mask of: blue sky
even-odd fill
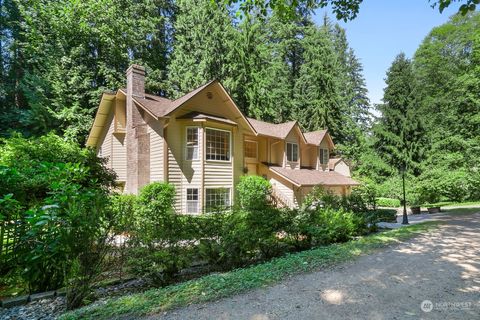
[[[454,3],[441,14],[437,8],[432,9],[428,0],[364,0],[357,18],[350,22],[337,21],[346,30],[349,43],[364,66],[364,74],[369,92],[370,103],[380,103],[383,95],[385,73],[396,55],[403,51],[408,57],[412,57],[416,49],[432,28],[446,22],[452,14],[457,12],[459,5]],[[318,9],[314,18],[317,23],[321,24],[323,16],[326,12],[335,22],[336,20],[329,9]]]

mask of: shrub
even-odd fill
[[[366,222],[370,224],[374,224],[378,222],[397,222],[397,217],[396,219],[397,214],[396,210],[392,209],[377,209],[377,210],[366,213]]]
[[[357,235],[363,234],[366,229],[366,224],[364,216],[345,211],[343,209],[337,210],[329,208],[323,208],[307,209],[309,208],[297,211],[293,214],[294,218],[287,231],[293,241],[296,248],[307,248],[318,245],[324,245],[336,242],[341,242],[346,241]]]
[[[115,174],[104,166],[106,160],[98,158],[93,150],[83,149],[75,143],[67,141],[52,133],[44,136],[32,138],[25,138],[20,135],[16,135],[8,139],[0,139],[0,182],[0,195],[12,193],[14,198],[27,208],[40,204],[49,194],[51,184],[61,179],[60,164],[70,163],[80,165],[89,171],[88,175],[78,176],[75,182],[85,187],[91,187],[105,190],[113,186],[115,178]]]
[[[116,218],[115,226],[115,230],[117,234],[128,232],[134,230],[137,222],[136,209],[137,196],[132,194],[113,194],[110,198],[110,205],[109,209]]]
[[[44,199],[42,206],[34,207],[26,212],[26,219],[27,231],[22,237],[18,252],[18,262],[23,277],[33,292],[56,289],[65,285],[67,289],[67,305],[69,309],[80,306],[90,293],[91,285],[103,269],[105,256],[110,239],[111,223],[115,220],[106,209],[108,198],[103,190],[84,187],[76,182],[84,180],[90,170],[79,165],[64,164],[58,167],[61,179],[51,184],[50,191],[50,196]]]
[[[272,187],[268,181],[262,177],[258,176],[242,176],[236,188],[240,207],[245,210],[255,210],[265,208],[268,204],[268,198],[270,195]]]
[[[181,217],[173,209],[173,205],[175,197],[175,190],[173,185],[161,182],[154,182],[142,188],[137,200],[137,211],[138,217],[137,226],[133,235],[133,240],[135,247],[130,264],[135,273],[149,277],[153,282],[162,285],[169,282],[178,271],[189,264],[189,258],[187,254],[188,248],[187,244],[181,242],[183,234],[183,225]]]
[[[388,198],[380,197],[378,198],[376,198],[377,205],[380,207],[398,207],[401,205],[399,199]]]

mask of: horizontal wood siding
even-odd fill
[[[107,160],[106,166],[109,168],[112,168],[112,137],[114,129],[113,116],[113,112],[112,112],[109,117],[107,123],[108,130],[107,131],[101,144],[100,150],[100,154],[102,158],[106,158]]]
[[[287,181],[286,181],[280,177],[274,175],[270,175],[269,179],[270,183],[272,186],[274,194],[276,194],[275,193],[288,202],[287,205],[292,206],[297,206],[297,203],[292,184]]]
[[[175,209],[178,213],[182,212],[182,181],[181,158],[182,154],[181,149],[182,142],[181,141],[181,135],[180,128],[178,124],[175,119],[171,119],[167,130],[167,142],[168,148],[167,152],[168,162],[168,182],[174,185],[176,192]]]
[[[153,119],[149,123],[148,132],[150,136],[150,181],[164,181],[164,146],[163,131],[163,127],[160,121]]]
[[[111,158],[112,162],[112,169],[116,172],[118,181],[125,182],[126,180],[127,161],[126,146],[126,135],[122,133],[112,134],[112,154]]]
[[[214,187],[226,187],[231,188],[233,185],[233,181],[232,162],[221,162],[205,161],[205,188]]]

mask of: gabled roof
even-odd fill
[[[171,100],[166,98],[154,95],[149,94],[145,94],[145,98],[137,97],[133,98],[136,103],[142,107],[148,112],[158,119],[159,118],[167,116],[178,108],[198,93],[211,84],[218,80],[212,80],[175,100]],[[126,89],[121,88],[120,91],[126,95]]]
[[[328,135],[328,130],[324,129],[325,130],[321,130],[310,132],[303,133],[306,139],[309,144],[317,145],[318,147],[322,141],[325,137],[327,137],[332,146],[333,149],[334,145],[334,144],[329,134]]]
[[[313,186],[317,185],[336,186],[352,186],[359,185],[359,183],[351,178],[343,175],[337,172],[331,171],[326,171],[326,172],[313,169],[308,169],[304,168],[300,169],[289,169],[278,166],[269,166],[269,170],[281,176],[295,185],[299,187],[302,186]]]
[[[258,134],[267,136],[281,139],[285,139],[290,132],[296,124],[296,121],[291,121],[279,124],[269,123],[251,118],[247,118],[250,123],[257,133]]]
[[[328,167],[331,171],[332,170],[335,168],[336,164],[344,160],[341,158],[330,158],[328,163]]]

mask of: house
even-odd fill
[[[298,206],[314,186],[320,185],[338,194],[346,195],[358,183],[351,178],[348,164],[340,158],[329,157],[335,146],[327,130],[303,133],[296,121],[274,124],[245,117],[219,81],[211,81],[174,101],[145,93],[145,69],[133,64],[127,71],[127,88],[103,94],[95,119],[86,144],[96,149],[99,156],[108,158],[108,166],[118,174],[118,185],[126,193],[137,193],[142,186],[155,181],[167,181],[176,187],[175,209],[182,213],[196,214],[217,206],[230,205],[234,197],[234,187],[242,175],[260,175],[272,182],[273,196],[279,205],[293,207]]]

